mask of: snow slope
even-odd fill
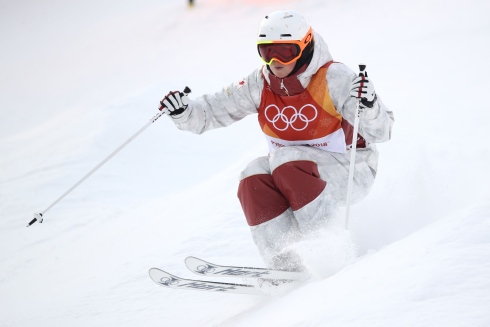
[[[490,326],[490,263],[490,173],[490,147],[485,123],[490,117],[487,100],[490,46],[489,2],[483,1],[307,1],[197,0],[194,9],[187,8],[184,1],[87,1],[74,3],[55,0],[45,3],[26,1],[0,3],[0,161],[0,326],[251,326]],[[279,298],[166,290],[154,284],[147,275],[148,268],[156,266],[182,276],[192,277],[182,262],[187,255],[196,255],[217,263],[262,266],[235,195],[239,173],[246,163],[268,152],[254,117],[249,117],[230,127],[198,136],[178,131],[166,117],[161,118],[100,170],[45,215],[45,223],[25,228],[33,213],[44,210],[81,177],[152,118],[159,100],[170,90],[191,86],[193,97],[216,90],[241,78],[260,65],[254,45],[257,25],[267,12],[286,7],[302,11],[326,40],[335,59],[355,69],[358,62],[365,62],[379,94],[396,115],[392,141],[379,145],[380,163],[376,184],[367,199],[352,208],[349,232],[339,227],[343,212],[318,237],[297,246],[315,276],[312,282]]]

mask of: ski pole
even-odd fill
[[[163,110],[157,114],[146,124],[139,130],[127,140],[117,148],[108,156],[91,170],[85,175],[69,189],[64,193],[55,201],[43,211],[40,213],[34,213],[34,217],[27,226],[28,227],[35,223],[37,221],[42,224],[43,220],[43,215],[54,206],[75,189],[106,163],[119,152],[138,136],[160,117],[167,112]],[[186,86],[184,90],[185,95],[187,95],[191,92],[190,88]]]
[[[351,195],[353,180],[355,167],[355,163],[357,143],[359,122],[360,108],[360,104],[361,100],[360,96],[361,94],[359,92],[359,99],[357,103],[355,114],[353,130],[352,142],[350,163],[348,179],[347,193],[346,202],[346,211],[345,226],[348,230],[350,207]],[[366,66],[365,64],[359,64],[359,69],[360,71],[359,76],[367,76],[367,73],[364,73]],[[363,86],[363,82],[361,82],[360,91],[361,91]]]

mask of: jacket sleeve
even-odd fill
[[[350,96],[349,94],[352,81],[355,79],[356,75],[353,71],[343,64],[337,63],[331,66],[327,73],[327,82],[332,100],[336,108],[349,123],[354,124],[355,113],[357,105],[357,99]],[[388,141],[391,137],[392,126],[394,122],[394,118],[393,114],[382,102],[379,95],[377,95],[377,100],[372,108],[366,108],[362,110],[360,117],[359,128],[359,132],[368,143],[379,143]]]
[[[219,92],[212,94],[204,95],[190,101],[189,105],[182,115],[176,117],[170,116],[179,129],[189,131],[198,134],[217,128],[227,126],[242,119],[246,116],[257,112],[260,102],[261,94],[264,82],[260,70],[257,69],[239,82],[229,85]]]

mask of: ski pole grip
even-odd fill
[[[366,68],[366,64],[361,64],[363,63],[359,64],[359,72],[360,70],[359,76],[366,76],[367,78],[367,71],[365,74],[364,72]]]
[[[185,87],[183,92],[187,95],[190,93],[191,93],[191,89],[187,86]]]

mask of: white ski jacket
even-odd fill
[[[261,69],[257,69],[241,81],[230,85],[219,92],[202,96],[190,101],[188,108],[183,114],[177,117],[170,116],[178,128],[198,134],[217,128],[227,126],[251,114],[256,114],[261,102],[261,97],[265,78],[268,84],[270,73],[265,65]],[[386,108],[378,95],[377,100],[373,108],[366,108],[360,117],[359,134],[363,136],[367,144],[366,148],[359,149],[356,161],[361,160],[366,162],[374,173],[377,168],[378,154],[374,144],[390,140],[392,126],[394,121],[393,113]],[[327,82],[330,95],[336,110],[353,126],[357,100],[349,95],[351,83],[357,75],[344,64],[335,62],[327,70]],[[318,33],[314,32],[314,53],[311,61],[306,70],[297,77],[305,89],[314,74],[324,65],[333,59],[324,40]],[[349,163],[350,155],[349,151],[345,153],[327,153],[340,158],[339,162]]]

